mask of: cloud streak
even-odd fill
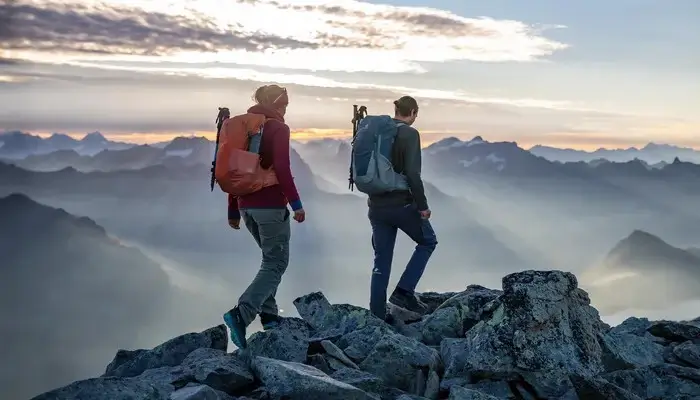
[[[224,3],[213,0],[152,0],[148,2],[133,0],[81,1],[22,0],[0,6],[0,15],[8,15],[9,25],[0,34],[0,45],[23,56],[35,59],[68,58],[154,61],[161,60],[188,62],[225,62],[293,69],[338,71],[425,72],[421,62],[440,62],[452,60],[470,60],[487,62],[534,61],[566,48],[565,44],[545,38],[539,29],[517,21],[463,17],[437,9],[370,4],[354,0],[303,3],[289,0],[240,0]]]
[[[0,32],[0,45],[7,50],[30,50],[34,51],[140,55],[157,56],[171,54],[181,51],[215,51],[221,48],[254,51],[282,48],[317,48],[318,44],[294,39],[262,34],[247,34],[234,27],[230,27],[226,30],[218,29],[210,18],[203,16],[191,16],[187,17],[116,6],[98,8],[80,4],[47,4],[43,6],[20,3],[0,5],[0,15],[8,15],[9,27]]]

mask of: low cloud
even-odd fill
[[[105,54],[149,55],[154,56],[172,54],[179,51],[215,51],[221,49],[239,49],[249,51],[259,51],[274,49],[317,48],[319,44],[267,34],[247,34],[233,27],[221,30],[210,18],[201,15],[181,16],[147,11],[135,8],[105,5],[98,8],[82,4],[66,4],[54,3],[36,4],[18,3],[0,5],[0,15],[5,15],[9,27],[0,31],[0,45],[6,50],[29,50],[37,52],[69,52]]]

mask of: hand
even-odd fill
[[[302,208],[295,211],[294,210],[294,215],[293,217],[296,222],[301,223],[305,221],[305,212],[303,208]]]
[[[420,210],[420,215],[422,219],[426,220],[430,219],[431,215],[431,210],[429,209],[421,211]]]
[[[228,221],[230,227],[236,230],[239,230],[240,228],[240,219],[229,219]]]

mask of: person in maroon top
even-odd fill
[[[265,115],[268,119],[264,125],[260,148],[261,166],[266,169],[274,168],[278,183],[250,194],[236,198],[230,195],[228,201],[228,215],[229,225],[234,229],[240,229],[241,217],[247,228],[262,251],[262,261],[260,269],[253,281],[240,297],[236,306],[224,315],[224,320],[229,328],[232,341],[240,348],[246,348],[246,328],[259,314],[265,330],[274,328],[280,321],[278,308],[275,298],[276,292],[289,261],[290,225],[290,212],[287,207],[289,203],[294,213],[293,219],[300,223],[305,220],[305,212],[291,172],[290,163],[290,130],[283,120],[289,100],[286,89],[276,85],[267,85],[259,88],[253,96],[257,104],[248,109],[248,113]]]

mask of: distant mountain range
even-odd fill
[[[148,344],[143,338],[149,334],[148,327],[162,324],[164,311],[176,298],[168,277],[159,266],[137,250],[122,245],[91,219],[72,215],[63,210],[42,205],[22,194],[12,194],[0,199],[0,273],[0,335],[3,341],[3,356],[0,360],[0,398],[27,398],[57,385],[64,384],[86,374],[94,374],[95,368],[111,357],[115,347],[127,347]]]
[[[187,163],[210,162],[215,144],[203,137],[178,137],[172,140],[145,145],[111,141],[99,132],[88,133],[83,139],[78,140],[64,134],[57,133],[45,138],[17,131],[0,133],[0,159],[17,160],[28,158],[22,165],[32,169],[44,170],[69,166],[82,170],[107,170],[111,168],[109,159],[134,159],[132,165],[125,168],[138,168],[163,162],[167,158],[176,162],[175,157],[188,159]],[[520,147],[514,142],[488,142],[478,136],[466,142],[454,137],[446,138],[425,148],[425,153],[457,159],[451,160],[472,171],[502,171],[507,168],[518,169],[524,163],[530,163],[526,171],[537,170],[537,164],[527,156],[534,155],[548,161],[560,163],[583,164],[594,167],[610,163],[620,163],[627,164],[626,170],[635,169],[660,169],[674,162],[700,163],[700,151],[672,145],[650,143],[643,148],[613,149],[601,149],[591,152],[538,145],[526,150]],[[298,146],[302,146],[314,152],[333,150],[349,156],[349,140],[320,139],[304,143],[294,142]],[[470,147],[488,144],[488,153]],[[128,150],[132,152],[107,155],[105,151]],[[93,161],[87,157],[100,156]]]
[[[105,150],[123,150],[134,146],[134,144],[110,141],[98,132],[89,133],[79,140],[73,138],[65,134],[55,133],[49,137],[45,138],[18,131],[9,131],[0,134],[0,158],[11,159],[19,159],[33,155],[46,154],[63,150],[72,150],[81,155],[91,156]]]
[[[647,145],[641,148],[632,147],[624,149],[609,149],[601,148],[591,152],[574,149],[565,149],[540,145],[536,145],[528,150],[532,153],[552,161],[569,162],[593,162],[601,159],[616,162],[627,162],[637,159],[650,164],[667,163],[677,158],[683,161],[700,163],[700,152],[694,149],[665,144],[648,143]]]
[[[672,157],[671,162],[652,165],[640,159],[617,162],[601,159],[592,162],[574,161],[564,162],[552,161],[546,157],[520,147],[514,142],[489,142],[478,136],[466,142],[453,137],[435,142],[424,149],[426,167],[427,173],[460,175],[467,174],[487,174],[519,178],[536,176],[541,177],[577,177],[582,178],[596,176],[648,176],[687,175],[700,176],[700,166],[691,162],[685,162]]]
[[[700,299],[700,251],[696,248],[682,249],[669,244],[657,236],[641,230],[635,230],[627,237],[617,243],[602,261],[585,272],[582,276],[589,284],[592,297],[600,300],[599,306],[608,312],[615,312],[627,308],[632,304],[641,309],[660,309],[679,302]]]

